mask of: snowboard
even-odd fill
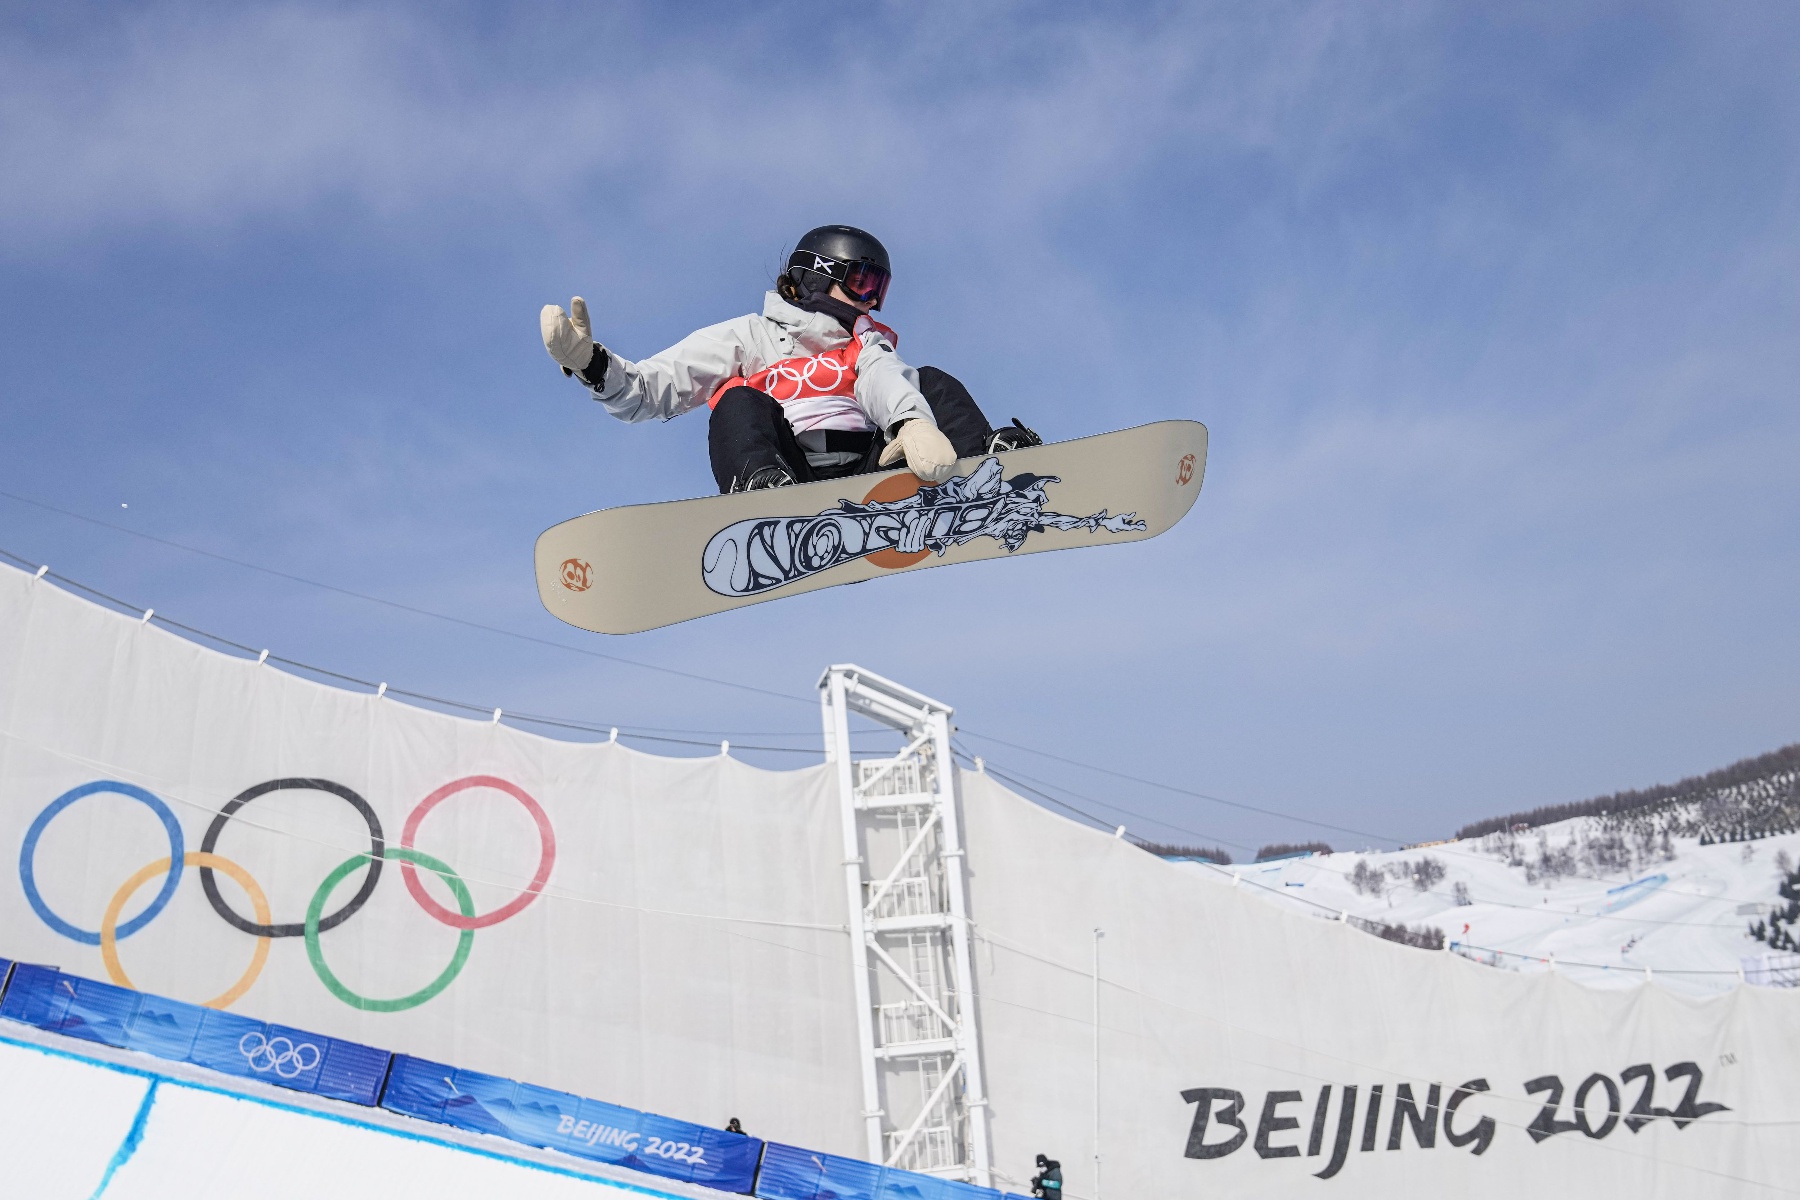
[[[538,537],[534,558],[539,595],[548,612],[575,627],[613,635],[639,632],[791,595],[927,567],[1155,537],[1179,522],[1198,498],[1205,465],[1208,431],[1197,421],[1164,421],[1122,431],[960,460],[946,482],[929,485],[902,469],[766,490],[601,510],[558,524]]]

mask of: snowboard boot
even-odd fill
[[[991,454],[1043,445],[1043,439],[1034,431],[1025,426],[1015,417],[1011,425],[1001,427],[992,434],[985,452]]]
[[[796,482],[786,467],[780,465],[764,466],[752,472],[739,488],[733,490],[749,491],[763,490],[792,485]]]

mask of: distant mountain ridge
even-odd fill
[[[1624,823],[1635,824],[1655,814],[1678,825],[1674,832],[1710,841],[1745,841],[1800,828],[1800,742],[1708,773],[1648,789],[1624,791],[1579,802],[1545,806],[1475,822],[1458,829],[1457,838],[1474,838],[1524,827],[1537,827],[1579,817],[1606,817],[1608,825]]]

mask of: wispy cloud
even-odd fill
[[[736,14],[696,23],[677,54],[635,25],[576,6],[527,10],[477,31],[424,9],[286,5],[200,11],[171,5],[116,12],[73,39],[14,31],[0,43],[0,218],[15,232],[75,236],[157,221],[209,224],[253,214],[297,211],[322,198],[347,195],[377,213],[408,216],[453,191],[505,202],[565,202],[624,177],[633,203],[650,213],[671,200],[686,211],[721,189],[759,199],[804,196],[902,209],[953,184],[960,199],[1010,213],[1122,184],[1178,139],[1276,155],[1321,170],[1404,100],[1383,85],[1395,37],[1416,19],[1352,19],[1331,5],[1273,6],[1247,31],[1229,10],[1070,14],[1039,24],[1018,7],[972,16],[945,8],[833,35],[827,22],[810,41],[794,35],[800,12],[761,22]],[[510,57],[532,64],[527,72],[500,69]]]
[[[1204,418],[1215,433],[1206,496],[1181,530],[1135,551],[1017,561],[824,594],[646,638],[643,653],[748,678],[792,677],[797,657],[855,657],[1056,739],[1094,738],[1168,772],[1193,766],[1184,730],[1203,729],[1208,783],[1392,804],[1410,832],[1442,832],[1436,805],[1471,753],[1538,737],[1536,756],[1462,788],[1504,805],[1649,780],[1618,770],[1686,772],[1759,745],[1794,712],[1800,636],[1771,606],[1794,587],[1800,363],[1800,80],[1787,6],[1292,4],[591,6],[142,5],[0,25],[0,300],[25,333],[0,368],[6,417],[8,468],[48,494],[97,479],[169,497],[166,533],[394,595],[433,593],[497,621],[541,620],[520,562],[546,517],[705,487],[697,418],[669,430],[600,426],[535,345],[535,306],[579,287],[627,354],[746,309],[785,240],[819,219],[876,227],[903,264],[894,304],[907,349],[962,374],[991,409],[1063,437],[1174,415]],[[304,627],[315,657],[376,655],[456,694],[590,696],[587,677],[419,636],[412,650],[369,644],[333,611]],[[50,318],[118,263],[132,272],[138,321],[116,331],[129,372]],[[274,612],[220,579],[194,589],[242,627]],[[1394,759],[1421,764],[1396,799],[1379,782]],[[691,694],[645,700],[675,725]],[[1336,747],[1330,760],[1287,753],[1283,739]]]

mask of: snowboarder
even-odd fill
[[[1046,1200],[1061,1200],[1063,1181],[1060,1162],[1040,1153],[1035,1157],[1039,1172],[1031,1181],[1032,1196]]]
[[[612,415],[627,422],[672,418],[705,405],[710,407],[709,456],[720,493],[776,487],[874,471],[901,463],[927,484],[945,481],[957,459],[1042,444],[1040,437],[1017,421],[996,431],[959,380],[934,367],[911,368],[898,357],[896,333],[870,316],[884,301],[891,277],[888,254],[876,237],[848,225],[816,227],[801,238],[759,315],[748,315],[697,331],[650,359],[628,362],[594,341],[586,303],[575,296],[568,311],[546,304],[539,317],[544,345],[566,374],[577,378]]]

